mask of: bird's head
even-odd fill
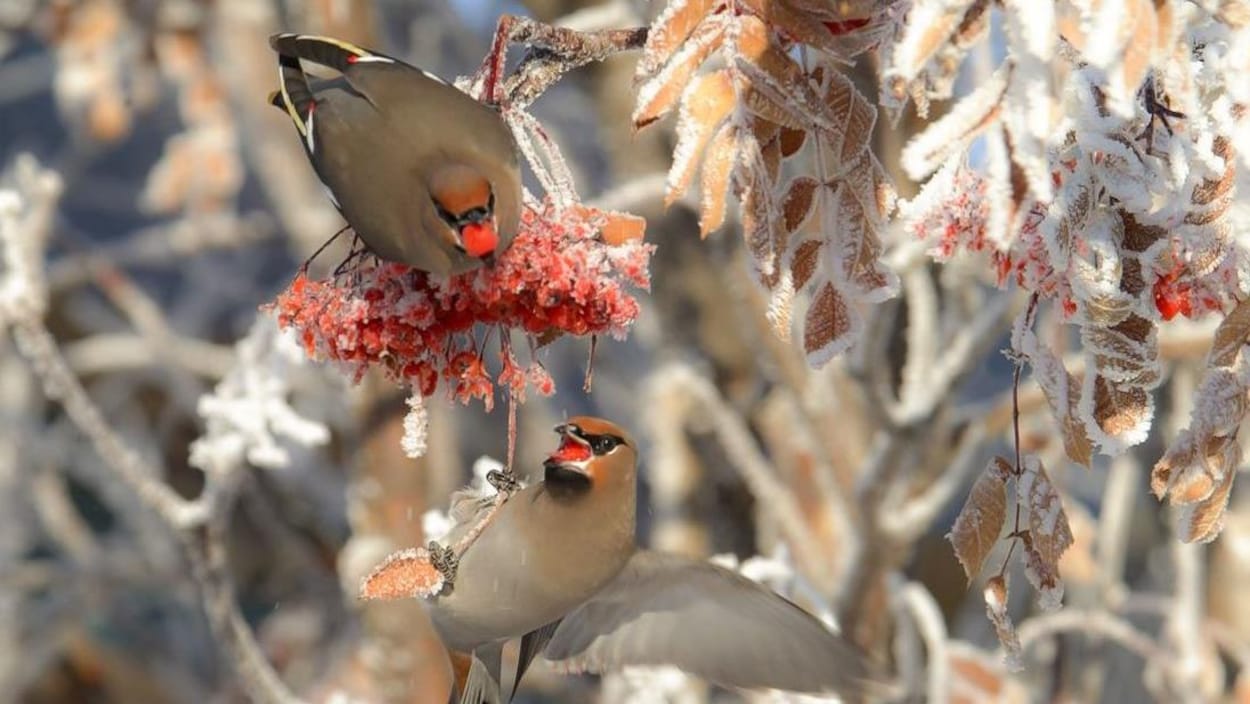
[[[612,422],[592,417],[573,417],[556,426],[555,431],[560,437],[560,445],[544,462],[545,482],[589,489],[596,485],[633,481],[636,460],[636,445],[625,431]]]
[[[459,253],[475,259],[483,259],[495,254],[500,241],[495,214],[495,195],[490,180],[477,169],[463,164],[452,164],[436,170],[430,179],[429,191],[435,210],[445,227],[437,233],[439,237]]]

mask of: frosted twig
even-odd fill
[[[897,406],[891,407],[891,417],[900,425],[923,422],[949,394],[956,382],[980,360],[989,346],[1002,335],[1010,319],[1009,314],[1020,302],[1020,298],[1010,295],[992,297],[972,320],[957,329],[952,339],[940,344],[941,355],[934,354],[940,345],[926,337],[913,340],[913,330],[920,330],[915,335],[939,337],[935,331],[924,325],[917,326],[912,323],[915,315],[928,315],[937,318],[936,309],[921,303],[922,297],[933,295],[931,282],[922,288],[917,284],[906,285],[904,291],[914,291],[909,295],[908,360],[905,370],[912,370],[910,375],[905,374]],[[912,355],[913,343],[920,352],[926,365],[913,367]],[[928,291],[923,294],[916,292],[918,288]],[[915,276],[908,276],[903,281],[909,281]]]
[[[907,356],[903,366],[898,405],[891,409],[891,415],[897,419],[916,416],[932,408],[932,398],[943,396],[943,390],[927,391],[933,383],[932,372],[935,366],[941,341],[936,289],[930,272],[924,267],[913,267],[901,274],[904,301],[907,307],[907,325],[906,332]],[[943,348],[942,356],[948,354]]]
[[[1069,607],[1062,610],[1038,615],[1021,623],[1017,631],[1022,650],[1026,651],[1044,638],[1064,633],[1077,633],[1104,638],[1120,645],[1150,662],[1165,662],[1169,654],[1149,636],[1137,629],[1125,620],[1102,610],[1083,610]]]
[[[947,633],[942,614],[933,597],[925,587],[915,582],[907,582],[896,592],[898,602],[911,618],[925,644],[927,655],[927,688],[924,700],[930,704],[945,704],[951,691],[949,659],[947,652]]]
[[[1175,595],[1172,606],[1167,615],[1166,632],[1173,645],[1172,649],[1175,653],[1171,659],[1162,661],[1171,663],[1168,672],[1173,690],[1186,697],[1185,701],[1203,701],[1201,682],[1203,666],[1202,658],[1205,648],[1203,633],[1204,569],[1201,548],[1198,544],[1173,539],[1171,549],[1175,565]]]
[[[102,263],[119,268],[166,263],[212,250],[239,248],[257,243],[274,236],[276,229],[274,218],[266,213],[252,213],[241,216],[219,216],[199,215],[137,230],[114,245],[94,243],[99,238],[83,234],[82,239],[93,242],[91,251],[69,253],[47,264],[48,289],[58,291],[85,283],[96,276]]]
[[[582,32],[567,28],[548,25],[523,16],[504,15],[499,20],[491,50],[473,82],[482,84],[486,98],[493,101],[502,98],[511,107],[520,109],[532,102],[569,71],[596,61],[601,61],[616,53],[641,48],[646,39],[648,28],[610,29]],[[514,73],[505,80],[501,77],[508,43],[524,44],[530,47]]]
[[[78,377],[134,369],[144,369],[158,362],[157,353],[153,348],[149,339],[132,333],[119,332],[95,334],[63,345],[62,351],[70,368]],[[162,342],[168,345],[169,355],[160,361],[177,363],[180,368],[209,380],[221,379],[234,364],[234,355],[229,347],[190,337],[184,337],[172,334]]]
[[[737,414],[731,410],[713,386],[685,365],[671,364],[653,373],[652,383],[662,384],[673,390],[682,389],[698,402],[702,413],[691,412],[691,417],[706,418],[726,452],[726,456],[739,472],[764,512],[775,522],[805,569],[815,574],[823,563],[819,544],[802,519],[802,513],[792,493],[777,478],[755,442],[751,431]]]
[[[984,424],[976,423],[966,429],[961,437],[956,455],[940,476],[921,493],[900,504],[888,501],[883,503],[879,512],[879,526],[894,541],[905,542],[913,540],[931,527],[936,517],[958,491],[968,485],[968,480],[983,466],[979,461],[987,433]]]
[[[1129,452],[1112,460],[1103,492],[1102,506],[1097,535],[1097,564],[1099,568],[1099,585],[1103,592],[1104,602],[1114,602],[1118,591],[1123,588],[1123,577],[1133,512],[1133,503],[1141,481],[1142,474],[1139,461]]]
[[[18,348],[49,398],[57,400],[76,427],[87,437],[109,471],[180,540],[191,563],[211,625],[232,658],[246,690],[254,700],[274,704],[298,702],[269,665],[239,611],[224,560],[225,545],[211,529],[228,521],[229,500],[239,472],[209,472],[202,494],[195,500],[185,500],[160,479],[164,472],[145,461],[110,426],[70,368],[43,320],[47,291],[43,271],[44,245],[60,193],[59,182],[51,172],[38,170],[31,161],[18,165],[27,172],[18,179],[25,188],[18,193],[0,192],[0,250],[6,268],[0,272],[0,290],[3,296],[0,318],[11,329]]]

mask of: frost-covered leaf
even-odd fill
[[[1048,347],[1041,344],[1032,330],[1023,327],[1023,317],[1013,333],[1013,348],[1026,357],[1032,369],[1034,378],[1046,397],[1052,413],[1059,426],[1067,456],[1073,461],[1087,467],[1091,464],[1093,447],[1081,418],[1079,408],[1081,393],[1080,383],[1067,371],[1059,357]]]
[[[807,312],[804,323],[804,348],[810,365],[818,368],[849,347],[852,342],[857,323],[843,298],[831,283],[826,282],[815,295]]]
[[[1244,346],[1250,339],[1250,299],[1240,301],[1221,323],[1215,332],[1212,347],[1208,356],[1208,362],[1211,366],[1224,367],[1231,367]]]
[[[1154,405],[1152,396],[1142,388],[1131,386],[1120,386],[1097,374],[1087,374],[1083,382],[1081,409],[1087,432],[1098,448],[1106,454],[1117,454],[1125,448],[1141,443],[1147,436],[1152,421]]]
[[[996,575],[987,582],[984,592],[987,614],[995,629],[996,634],[1004,651],[1004,663],[1009,671],[1018,671],[1022,669],[1022,658],[1021,646],[1013,623],[1007,611],[1008,603],[1008,586],[1004,576]]]
[[[722,125],[708,146],[702,168],[701,206],[699,219],[701,237],[705,237],[722,226],[724,222],[731,177],[735,164],[738,151],[738,130],[733,124],[727,123]]]
[[[638,89],[638,98],[632,118],[635,129],[645,127],[668,113],[679,100],[697,70],[723,40],[728,24],[724,17],[712,17],[701,23],[686,43],[659,72],[644,82]]]
[[[679,198],[688,187],[699,164],[699,158],[708,142],[721,124],[734,108],[735,102],[731,76],[728,71],[722,70],[698,76],[689,86],[683,95],[677,128],[677,144],[674,151],[673,163],[668,176],[665,203],[668,207]]]
[[[811,279],[816,270],[819,260],[820,252],[825,243],[820,240],[805,240],[795,248],[791,264],[793,285],[796,290],[802,290]]]
[[[1236,473],[1235,467],[1224,471],[1218,483],[1206,498],[1196,503],[1184,506],[1178,517],[1178,537],[1185,542],[1209,542],[1215,539],[1223,529],[1226,511]],[[1239,463],[1240,447],[1235,443],[1228,443],[1228,453],[1236,455]]]
[[[800,229],[810,216],[815,202],[815,195],[818,183],[815,179],[805,176],[800,176],[792,180],[786,187],[782,202],[786,230],[791,233]]]
[[[1231,367],[1209,366],[1195,393],[1188,427],[1181,431],[1152,470],[1151,487],[1156,496],[1184,509],[1178,519],[1178,535],[1185,541],[1210,541],[1220,531],[1234,476],[1240,467],[1242,455],[1237,433],[1248,411],[1246,368],[1245,358],[1237,355]]]
[[[600,239],[611,247],[620,246],[633,241],[639,241],[644,238],[646,229],[646,222],[645,218],[628,213],[612,211],[601,211],[604,223],[600,232]]]
[[[768,289],[774,288],[780,274],[778,263],[787,242],[788,234],[784,226],[784,219],[780,204],[774,194],[775,183],[769,173],[757,143],[750,143],[742,151],[743,162],[735,180],[741,205],[743,234],[758,280]]]
[[[957,0],[953,2],[917,2],[910,11],[902,35],[893,51],[891,64],[885,75],[888,79],[896,76],[908,81],[914,79],[925,65],[949,39],[962,22],[965,13],[972,0]]]
[[[830,112],[835,118],[839,128],[822,135],[836,165],[841,163],[843,172],[864,154],[870,152],[877,115],[876,109],[845,74],[835,70],[818,67],[813,73],[813,80],[824,86],[822,97]]]
[[[1007,494],[1006,479],[1011,472],[1010,463],[1002,457],[995,457],[975,482],[963,507],[946,537],[951,541],[956,556],[970,582],[979,574],[986,559],[996,545],[1006,519]]]
[[[669,0],[664,9],[651,23],[641,57],[636,67],[636,76],[640,79],[652,76],[663,67],[709,13],[713,5],[713,0]]]
[[[923,131],[912,138],[904,148],[902,154],[902,165],[912,179],[920,180],[929,175],[956,154],[966,148],[974,138],[1000,118],[1002,104],[1012,72],[1010,64],[1004,64],[971,93],[963,98],[943,117],[929,124]]]
[[[443,574],[431,563],[429,552],[424,548],[419,547],[402,550],[392,554],[363,580],[360,589],[360,598],[367,600],[380,599],[427,598],[439,593],[445,584]]]
[[[1024,539],[1026,575],[1039,593],[1039,605],[1045,610],[1054,610],[1060,606],[1064,590],[1059,571],[1059,559],[1073,543],[1072,531],[1059,494],[1037,456],[1026,456],[1023,471],[1017,482],[1017,499],[1027,511],[1028,533]]]

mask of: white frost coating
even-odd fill
[[[945,43],[932,41],[934,29],[945,23],[947,32],[953,31],[972,0],[957,0],[953,2],[916,2],[909,10],[902,37],[894,47],[887,77],[898,77],[911,82]]]
[[[0,314],[42,316],[46,308],[46,286],[44,282],[44,251],[47,236],[63,184],[58,174],[41,166],[34,157],[24,153],[17,158],[13,171],[16,189],[0,191],[0,294]]]
[[[432,509],[425,512],[422,516],[422,531],[426,540],[441,541],[451,530],[453,523],[451,519],[444,511],[436,509]]]
[[[1035,456],[1025,456],[1024,461],[1024,472],[1018,479],[1017,498],[1027,514],[1033,548],[1026,552],[1025,567],[1026,576],[1038,591],[1038,606],[1047,611],[1053,611],[1061,606],[1064,593],[1064,584],[1058,572],[1058,557],[1070,546],[1072,539],[1060,496],[1043,469],[1040,460]],[[1054,563],[1047,562],[1047,558],[1054,558]]]
[[[940,119],[929,124],[925,130],[911,139],[902,151],[902,165],[912,179],[919,181],[931,173],[954,155],[960,154],[970,141],[964,136],[971,133],[976,125],[984,120],[987,114],[999,104],[1006,90],[1007,80],[1011,73],[1009,65],[1003,64],[973,92],[959,100],[955,106]]]
[[[637,121],[640,110],[651,103],[659,92],[673,80],[673,75],[688,64],[697,60],[700,55],[705,55],[711,51],[713,42],[718,41],[724,31],[726,21],[723,17],[717,16],[705,20],[665,65],[659,73],[649,79],[638,88],[633,119]]]
[[[323,423],[303,417],[289,405],[288,398],[292,390],[291,379],[296,369],[307,364],[303,351],[290,331],[280,332],[273,316],[263,315],[258,317],[248,334],[236,344],[237,364],[214,389],[199,399],[198,413],[204,419],[205,431],[190,447],[190,463],[206,472],[226,471],[246,461],[258,467],[277,468],[286,466],[290,460],[286,442],[305,447],[319,446],[329,440],[329,430]]]
[[[1094,414],[1095,406],[1095,384],[1096,374],[1085,374],[1082,379],[1081,396],[1077,409],[1083,424],[1090,439],[1101,453],[1111,456],[1117,455],[1142,442],[1148,437],[1154,414],[1154,398],[1152,394],[1145,394],[1145,404],[1141,414],[1142,418],[1136,425],[1125,429],[1116,435],[1109,434],[1099,425]],[[1095,368],[1092,359],[1087,359],[1087,368]]]
[[[405,400],[409,410],[402,423],[403,433],[401,440],[401,447],[406,457],[414,459],[424,456],[427,450],[428,428],[428,413],[422,397],[419,392],[414,392]]]

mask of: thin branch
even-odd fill
[[[947,631],[941,611],[932,595],[923,585],[915,582],[909,582],[901,586],[897,593],[899,602],[911,618],[925,644],[927,655],[927,683],[925,701],[931,704],[944,704],[948,701],[951,688],[950,660],[947,651]]]
[[[1046,638],[1065,633],[1073,633],[1100,637],[1119,644],[1128,650],[1151,662],[1165,662],[1170,654],[1148,635],[1137,629],[1127,621],[1102,610],[1084,610],[1069,607],[1059,611],[1039,615],[1025,621],[1018,627],[1018,635],[1022,650],[1026,651]]]
[[[167,529],[183,543],[211,625],[235,666],[251,699],[269,704],[290,704],[298,701],[265,660],[256,639],[240,613],[226,566],[224,532],[227,522],[238,469],[206,472],[206,485],[197,500],[185,500],[160,479],[165,471],[148,463],[124,441],[108,423],[72,371],[42,319],[48,295],[43,266],[44,247],[61,191],[59,178],[28,160],[19,163],[18,193],[0,192],[0,249],[5,266],[0,281],[0,316],[12,331],[19,352],[25,358],[48,397],[58,401],[71,421],[88,439],[113,477],[158,517]]]
[[[684,390],[702,407],[690,415],[705,419],[714,431],[729,460],[739,472],[766,515],[774,521],[793,550],[798,561],[808,573],[817,574],[824,562],[818,542],[802,519],[802,512],[792,493],[774,474],[768,462],[753,439],[754,435],[738,414],[731,409],[713,386],[686,366],[673,364],[654,372],[651,383],[660,384],[672,390]]]

